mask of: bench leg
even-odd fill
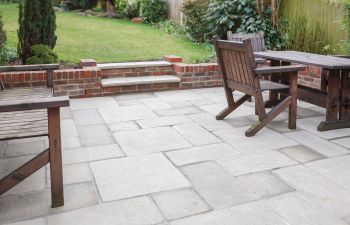
[[[64,205],[63,183],[62,162],[61,144],[60,121],[60,108],[48,108],[48,122],[49,144],[50,162],[51,184],[52,208],[59,207]]]

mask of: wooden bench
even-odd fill
[[[61,145],[60,120],[60,107],[65,107],[69,106],[69,97],[52,97],[52,90],[50,86],[53,80],[49,78],[48,87],[44,87],[16,88],[3,90],[4,86],[1,80],[0,99],[0,141],[44,136],[48,136],[49,140],[49,148],[42,152],[26,163],[0,180],[0,196],[2,195],[28,177],[50,162],[52,204],[52,207],[58,207],[64,205]],[[36,65],[30,66],[0,67],[0,72],[15,71],[42,70],[44,69],[53,70],[53,68],[58,68],[58,65]]]

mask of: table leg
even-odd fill
[[[53,208],[65,205],[64,204],[63,184],[62,161],[61,142],[60,119],[60,108],[48,108],[48,122],[49,144],[50,164],[51,182],[51,186],[52,206]]]
[[[342,120],[346,120],[350,121],[350,71],[348,70],[343,70],[341,76],[341,98],[340,119]]]
[[[321,123],[318,127],[319,132],[320,131],[325,131],[335,129],[343,128],[344,124],[340,123],[339,119],[338,121],[338,117],[340,110],[340,71],[338,70],[332,70],[330,71],[325,71],[329,73],[328,90],[326,108],[326,121],[321,122]]]

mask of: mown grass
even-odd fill
[[[180,39],[144,24],[135,24],[127,20],[95,17],[88,17],[79,15],[73,12],[66,12],[62,13],[56,13],[57,19],[57,28],[56,33],[58,37],[57,43],[54,50],[58,55],[60,60],[69,61],[76,63],[82,58],[93,58],[100,62],[118,62],[148,60],[154,60],[161,59],[163,55],[172,54],[180,56],[184,58],[185,62],[193,62],[206,60],[209,56],[210,52],[205,45],[201,45],[195,44],[188,40]],[[17,47],[18,11],[18,4],[8,4],[0,3],[0,13],[3,17],[4,22],[8,37],[8,47]]]

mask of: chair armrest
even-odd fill
[[[45,109],[50,108],[65,107],[69,106],[69,98],[68,96],[65,96],[61,97],[56,97],[40,98],[23,100],[7,101],[0,101],[0,112],[5,112],[22,111],[26,110]]]
[[[291,72],[295,72],[302,71],[306,69],[306,66],[298,65],[292,65],[290,66],[284,66],[268,67],[264,67],[258,68],[254,70],[255,74],[271,74],[276,73]]]
[[[255,63],[258,64],[265,64],[267,60],[263,58],[255,58]]]

